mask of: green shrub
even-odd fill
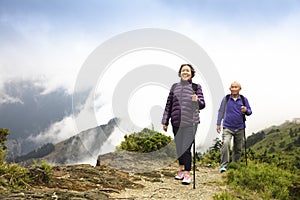
[[[36,162],[30,169],[22,167],[17,164],[8,164],[5,160],[7,152],[6,147],[4,142],[6,141],[9,130],[0,128],[0,186],[0,190],[4,188],[11,190],[28,189],[31,187],[31,184],[36,184],[39,179],[43,183],[48,183],[52,176],[52,167],[44,161],[41,161],[41,163],[39,166]]]
[[[15,164],[6,164],[5,160],[7,153],[7,149],[5,145],[5,141],[7,140],[7,136],[9,135],[9,130],[7,129],[0,128],[0,187],[1,185],[0,190],[3,186],[3,188],[12,189],[20,189],[29,187],[30,179],[28,175],[28,169],[20,167],[19,165]]]
[[[0,165],[2,165],[5,160],[6,157],[8,152],[6,151],[8,150],[0,150]]]
[[[213,197],[214,200],[235,200],[239,199],[237,198],[233,195],[227,192],[224,192],[220,194],[215,194]]]
[[[215,167],[219,166],[220,160],[220,150],[222,146],[222,143],[220,139],[219,138],[215,138],[214,141],[215,142],[210,148],[209,146],[209,150],[201,156],[200,155],[199,163],[202,165],[213,165],[211,166]]]
[[[241,165],[235,162],[231,162],[227,165],[227,169],[238,169],[242,166]],[[243,162],[243,164],[244,164],[244,163]]]
[[[293,197],[290,195],[289,188],[295,181],[296,176],[291,173],[291,172],[287,170],[283,170],[273,165],[262,163],[257,164],[249,163],[248,166],[241,166],[235,170],[228,170],[227,176],[227,183],[236,190],[250,191],[254,191],[258,193],[264,199],[290,199]]]
[[[36,182],[44,183],[47,184],[51,179],[53,174],[52,170],[52,166],[45,161],[46,160],[41,160],[40,164],[39,165],[35,159],[34,162],[32,169],[31,167],[30,170],[30,177]]]
[[[16,164],[12,164],[2,163],[0,166],[0,177],[1,177],[0,181],[0,185],[1,185],[6,188],[11,189],[21,189],[28,188],[30,181],[31,183],[29,176],[28,171],[29,173],[28,169],[21,167],[20,166]]]
[[[133,134],[127,135],[124,136],[125,141],[122,141],[120,145],[116,149],[117,151],[124,150],[132,152],[144,153],[148,153],[160,150],[159,154],[156,155],[160,158],[166,158],[164,157],[172,158],[176,158],[176,153],[174,140],[169,136],[164,135],[159,132],[145,128],[139,132],[134,132]]]
[[[160,133],[150,129],[144,128],[142,131],[128,135],[124,135],[125,141],[121,142],[120,149],[123,150],[136,152],[145,153],[154,151],[158,150],[167,145],[171,142],[171,138],[170,136],[166,136]]]
[[[220,160],[220,152],[218,151],[213,151],[215,150],[211,151],[210,151],[206,153],[202,156],[201,157],[199,163],[202,165],[213,165],[211,166],[215,167],[219,166]]]
[[[44,161],[42,161],[40,165],[35,164],[31,167],[29,169],[27,168],[22,167],[17,164],[8,164],[4,162],[4,163],[0,165],[0,186],[4,186],[3,187],[11,190],[20,189],[28,189],[30,188],[32,184],[47,184],[50,180],[52,177],[52,167]]]
[[[9,131],[8,129],[0,128],[0,165],[3,164],[4,161],[6,157],[7,153],[7,148],[5,144],[6,139],[7,141],[7,136],[9,135]]]

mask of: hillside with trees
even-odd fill
[[[144,129],[140,132],[126,135],[123,142],[117,147],[115,152],[100,156],[101,163],[110,162],[118,159],[117,155],[121,156],[118,165],[128,167],[132,169],[141,165],[133,163],[144,160],[144,165],[153,165],[157,170],[145,173],[128,173],[124,171],[120,171],[115,167],[111,168],[104,164],[95,167],[88,165],[51,166],[43,160],[28,167],[22,167],[14,163],[8,163],[4,160],[8,152],[5,143],[9,130],[0,128],[0,199],[39,199],[72,198],[95,199],[100,195],[102,199],[109,199],[113,196],[123,199],[132,199],[132,193],[135,200],[146,196],[151,198],[156,196],[172,198],[179,195],[183,197],[189,196],[191,200],[200,198],[219,200],[232,199],[252,200],[261,199],[296,200],[300,195],[300,180],[299,159],[300,147],[299,143],[300,129],[300,124],[288,122],[281,125],[268,128],[253,134],[247,138],[247,154],[243,151],[242,159],[240,164],[234,163],[230,164],[226,173],[219,174],[220,153],[221,141],[217,138],[214,144],[203,154],[197,153],[196,174],[196,180],[197,190],[183,189],[184,193],[173,189],[178,187],[178,182],[174,181],[174,173],[176,173],[176,161],[172,162],[167,160],[175,155],[172,139],[154,130]],[[53,150],[53,146],[48,144],[30,155],[35,158],[37,152],[47,152]],[[163,149],[163,151],[150,159],[144,155]],[[171,164],[160,169],[164,160]],[[127,152],[126,156],[134,155],[133,159],[130,159],[120,152]],[[136,154],[141,159],[136,159]],[[247,155],[247,163],[245,159]]]
[[[291,169],[293,168],[300,169],[300,125],[292,122],[287,122],[283,124],[278,126],[273,126],[269,128],[252,135],[247,138],[247,148],[249,149],[249,153],[252,157],[256,155],[260,159],[265,162],[274,162],[278,165],[280,165],[285,168]]]

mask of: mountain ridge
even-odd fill
[[[105,143],[107,139],[113,132],[118,123],[122,120],[118,118],[113,118],[106,124],[101,125],[93,128],[88,129],[77,134],[67,139],[56,144],[46,144],[40,148],[28,153],[28,154],[18,157],[14,159],[10,158],[7,160],[10,162],[14,162],[16,161],[22,165],[28,166],[32,164],[34,160],[38,161],[43,160],[55,165],[65,165],[76,164],[81,163],[89,157],[95,158],[95,165],[96,163],[96,159],[100,153],[101,146]],[[48,147],[49,151],[45,154],[45,147]]]

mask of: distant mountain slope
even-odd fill
[[[267,153],[276,156],[280,160],[284,160],[290,163],[295,166],[299,169],[300,167],[300,124],[295,122],[286,122],[278,126],[274,126],[270,127],[252,135],[247,138],[247,148],[251,148],[254,152],[262,154]]]
[[[81,132],[78,134],[66,140],[61,142],[54,145],[54,149],[50,144],[45,145],[45,148],[41,148],[22,156],[16,158],[16,161],[19,161],[26,165],[32,164],[33,160],[45,160],[50,163],[58,165],[59,164],[75,164],[80,163],[89,159],[94,159],[96,165],[96,159],[100,152],[102,145],[106,142],[108,138],[113,132],[116,126],[120,119],[116,118],[112,118],[107,124],[98,126]],[[49,151],[49,153],[45,155],[45,151],[46,147]]]

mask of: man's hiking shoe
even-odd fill
[[[190,185],[191,179],[190,177],[189,174],[186,173],[184,176],[183,181],[182,179],[182,184],[188,185],[189,183]]]
[[[179,170],[176,176],[175,175],[175,179],[180,180],[182,180],[184,177],[184,171],[183,170]]]
[[[220,173],[226,172],[226,169],[223,165],[220,169]]]

